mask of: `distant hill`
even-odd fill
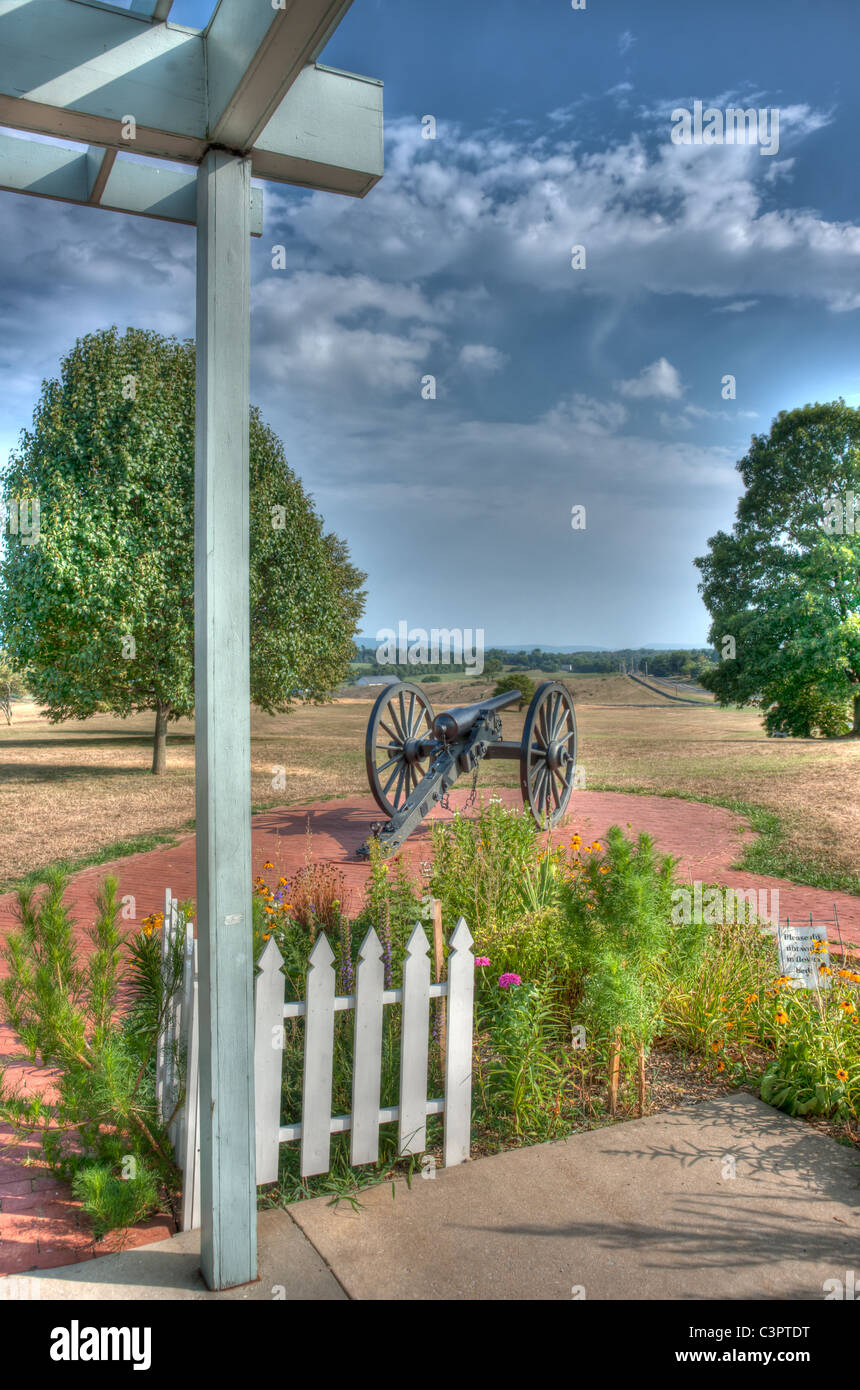
[[[694,651],[705,650],[708,645],[704,642],[688,642],[644,644],[637,647],[611,647],[583,644],[550,644],[531,641],[517,644],[486,643],[487,649],[517,653],[538,650],[549,653],[603,652],[616,651],[644,652],[655,651]],[[372,648],[378,645],[375,636],[365,634],[355,639],[357,645]]]

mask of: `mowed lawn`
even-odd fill
[[[741,801],[778,813],[784,823],[787,847],[800,857],[856,873],[860,858],[860,740],[775,740],[764,737],[757,713],[671,703],[622,676],[569,676],[576,702],[580,740],[579,760],[584,767],[587,786],[676,791],[697,797]],[[79,863],[122,842],[188,830],[194,815],[193,726],[189,720],[170,726],[167,775],[156,779],[149,772],[152,721],[149,715],[122,720],[104,714],[87,721],[50,725],[32,705],[17,704],[12,727],[0,726],[0,884],[5,887],[29,872],[61,859]],[[375,692],[368,691],[319,707],[301,707],[288,716],[269,717],[255,712],[252,719],[252,797],[255,808],[312,801],[367,791],[364,763],[364,729]],[[493,684],[487,680],[425,686],[436,709],[482,696]],[[517,763],[497,762],[482,765],[479,786],[518,786]],[[514,709],[503,714],[505,737],[519,739],[524,715]]]

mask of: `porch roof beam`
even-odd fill
[[[174,0],[132,0],[130,8],[131,12],[143,14],[154,22],[162,22],[167,21]]]
[[[206,49],[210,142],[241,151],[249,151],[304,68],[318,55],[327,39],[351,5],[353,0],[291,0],[283,10],[259,3],[250,6],[247,0],[220,0],[204,35]]]
[[[82,152],[49,143],[0,134],[0,189],[153,218],[195,225],[197,216],[197,179],[195,170],[161,169],[129,159],[118,159],[114,150],[92,149]],[[259,188],[251,188],[251,236],[261,236],[263,225],[263,193]]]
[[[305,61],[323,42],[348,0],[295,0],[291,11],[275,11],[260,2],[243,13],[264,15],[269,27],[254,51],[255,75],[231,87],[227,21],[236,22],[238,0],[222,0],[207,35],[165,24],[150,24],[139,15],[73,0],[0,0],[0,124],[49,136],[178,162],[199,163],[211,143],[209,107],[227,101],[216,118],[217,143],[237,148],[253,136],[252,173],[257,177],[362,197],[382,175],[382,83]],[[287,44],[282,27],[274,27],[268,17],[292,16],[297,6],[305,20],[298,39]],[[123,139],[124,117],[135,118],[134,139]],[[293,64],[281,75],[279,64]]]

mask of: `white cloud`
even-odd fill
[[[507,355],[492,346],[481,344],[465,344],[459,351],[459,361],[465,368],[476,368],[482,371],[491,372],[499,371],[508,361]]]
[[[684,388],[677,370],[664,356],[656,361],[643,369],[635,378],[618,383],[618,388],[622,394],[632,398],[648,398],[681,399]]]
[[[300,198],[274,190],[268,195],[273,217],[287,223],[303,263],[361,269],[383,281],[416,281],[447,273],[473,285],[488,281],[573,297],[597,293],[629,298],[668,293],[718,299],[776,296],[816,300],[837,311],[860,307],[860,228],[849,222],[829,221],[811,207],[773,207],[780,182],[768,181],[768,161],[750,146],[676,146],[671,143],[668,113],[662,111],[659,144],[639,134],[590,152],[544,132],[535,139],[493,130],[467,135],[449,126],[436,142],[421,141],[418,122],[394,121],[387,127],[387,175],[359,209],[349,199],[334,208],[329,194]],[[829,114],[789,106],[789,129],[807,134],[827,123]],[[587,272],[571,271],[570,247],[584,243],[589,254]]]
[[[756,299],[748,299],[744,300],[735,300],[728,304],[716,307],[711,311],[715,313],[742,313],[755,306],[760,302]]]

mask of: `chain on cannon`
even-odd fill
[[[403,681],[386,686],[375,701],[369,720],[366,739],[366,764],[370,788],[379,807],[390,819],[372,825],[372,836],[385,854],[399,849],[437,803],[446,804],[447,794],[461,775],[472,773],[476,780],[483,758],[519,761],[522,799],[542,828],[554,826],[565,812],[575,780],[577,737],[574,704],[565,685],[549,680],[539,686],[528,709],[520,742],[502,738],[501,711],[522,698],[516,690],[469,705],[456,707],[434,716],[432,705],[420,686]],[[369,857],[370,839],[359,848],[358,857]]]

